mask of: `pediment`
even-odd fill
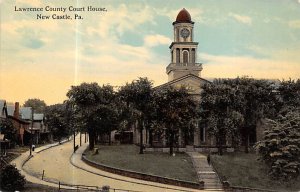
[[[189,74],[184,76],[166,83],[161,85],[155,88],[158,89],[169,86],[173,86],[177,88],[179,88],[183,86],[187,88],[188,88],[190,94],[200,94],[201,92],[201,87],[203,84],[210,83],[209,81],[191,74]]]

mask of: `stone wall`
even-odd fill
[[[83,153],[82,158],[82,160],[89,165],[105,171],[120,175],[133,178],[149,181],[156,182],[160,183],[173,185],[177,186],[190,188],[197,189],[203,189],[203,184],[186,181],[174,179],[163,177],[158,176],[154,175],[150,175],[142,173],[132,171],[121,169],[116,168],[101,164],[98,163],[90,160],[86,158],[86,157]]]

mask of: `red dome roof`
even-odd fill
[[[176,22],[179,23],[192,23],[190,14],[189,13],[184,7],[178,14],[176,18]]]

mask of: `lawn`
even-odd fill
[[[230,182],[231,185],[235,186],[250,187],[255,188],[270,189],[282,191],[292,190],[293,191],[300,191],[300,177],[296,180],[286,183],[278,181],[279,180],[271,179],[268,175],[268,169],[264,163],[258,160],[259,156],[253,153],[246,154],[241,152],[238,153],[226,154],[222,156],[212,155],[212,162],[214,166],[220,177]]]
[[[23,191],[26,192],[57,192],[58,190],[58,188],[48,186],[39,184],[32,183],[27,181],[27,182]]]
[[[193,182],[197,182],[197,175],[192,164],[192,160],[187,154],[183,153],[177,153],[176,156],[171,156],[167,153],[157,152],[145,152],[145,154],[139,154],[139,148],[134,145],[128,145],[106,146],[100,145],[102,146],[96,146],[99,150],[99,154],[93,156],[93,152],[88,150],[85,152],[87,158],[96,162],[113,167],[143,173],[165,177],[187,181]]]

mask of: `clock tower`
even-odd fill
[[[174,36],[174,40],[169,47],[171,54],[171,63],[167,66],[166,71],[168,75],[168,81],[174,80],[184,76],[190,74],[200,77],[200,73],[202,70],[202,64],[196,63],[196,59],[198,42],[194,42],[194,32],[193,34],[194,27],[194,23],[191,19],[189,12],[183,8],[178,14],[176,19],[173,23]]]

